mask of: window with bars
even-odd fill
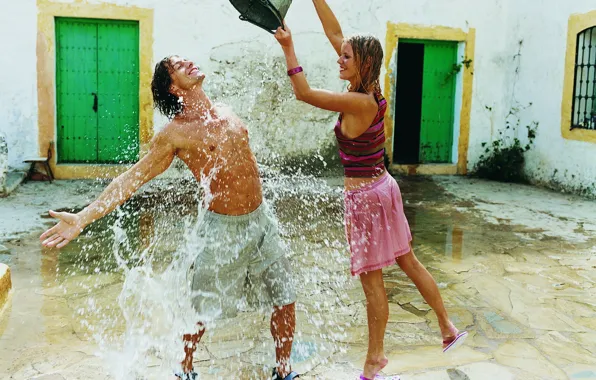
[[[577,39],[577,44],[575,68],[574,91],[571,126],[571,129],[583,129],[596,130],[596,25],[579,33]]]

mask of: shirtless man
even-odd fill
[[[273,372],[273,379],[291,380],[298,376],[291,368],[289,363],[295,327],[295,292],[291,279],[291,272],[278,231],[276,219],[263,201],[261,182],[255,157],[249,146],[247,129],[240,119],[229,112],[225,113],[215,107],[202,87],[205,76],[194,63],[178,56],[165,58],[156,65],[152,86],[153,97],[156,108],[171,120],[154,138],[146,155],[136,164],[109,184],[98,198],[78,214],[50,212],[51,216],[61,221],[41,235],[42,244],[47,247],[61,248],[77,237],[86,226],[108,214],[128,200],[140,187],[169,167],[176,155],[188,166],[197,180],[214,175],[208,187],[212,197],[209,201],[203,231],[207,243],[205,249],[199,253],[192,271],[192,294],[211,294],[211,297],[193,296],[193,304],[199,313],[214,312],[226,317],[236,315],[239,300],[246,293],[246,283],[259,283],[273,308],[271,319],[271,331],[275,344],[277,365]],[[192,356],[205,330],[200,322],[198,332],[183,336],[185,357],[182,363],[182,372],[175,375],[184,380],[193,380],[198,375],[193,371]]]

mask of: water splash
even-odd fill
[[[124,278],[116,304],[106,304],[91,296],[79,310],[83,325],[90,331],[109,372],[116,380],[147,376],[147,368],[151,368],[151,373],[162,378],[180,369],[179,364],[184,356],[182,336],[195,331],[197,322],[206,323],[208,331],[217,326],[217,311],[208,315],[198,315],[192,304],[193,294],[190,289],[188,271],[205,245],[200,233],[203,228],[205,211],[214,197],[209,190],[211,182],[221,167],[228,163],[218,160],[211,171],[202,177],[197,191],[200,202],[195,215],[180,216],[176,223],[182,230],[180,242],[172,252],[164,252],[159,249],[170,244],[173,221],[165,218],[151,227],[154,232],[144,248],[140,249],[124,224],[128,215],[119,211],[115,223],[108,229],[114,236],[111,252],[115,266]],[[289,222],[282,221],[282,236],[308,245],[293,248],[298,251],[293,260],[295,277],[300,278],[299,299],[309,299],[303,304],[298,304],[297,309],[305,316],[307,323],[317,327],[316,335],[306,337],[299,330],[295,338],[294,361],[299,362],[310,360],[322,350],[336,352],[344,350],[347,325],[338,323],[334,318],[335,314],[345,314],[352,301],[337,289],[348,289],[350,280],[346,274],[349,258],[346,254],[343,234],[329,234],[329,227],[341,232],[340,201],[341,189],[327,184],[324,180],[299,173],[283,175],[273,168],[262,166],[265,198],[272,204],[290,208],[298,211],[296,219]],[[321,265],[305,270],[300,263],[314,260]],[[222,117],[229,117],[230,110],[217,105],[218,114]],[[177,190],[175,186],[164,194],[164,199],[172,196]],[[99,275],[102,270],[114,271],[107,264],[105,268],[97,267],[94,272]],[[264,351],[273,353],[273,342],[269,340]],[[262,316],[246,323],[263,323]],[[257,359],[265,363],[268,353]],[[252,343],[252,337],[239,337],[248,340]],[[206,121],[212,120],[209,112]]]
[[[116,380],[125,379],[137,376],[146,377],[145,371],[159,359],[156,375],[165,376],[180,370],[180,363],[184,356],[182,336],[196,331],[197,322],[201,321],[208,326],[217,317],[217,313],[200,315],[194,308],[191,301],[193,297],[189,282],[189,271],[205,244],[200,232],[203,228],[204,215],[213,197],[209,189],[212,181],[221,166],[216,165],[209,173],[202,176],[198,189],[202,199],[196,214],[184,217],[182,243],[169,258],[169,262],[164,260],[163,253],[154,248],[163,246],[161,239],[167,239],[168,235],[159,231],[168,231],[170,222],[165,220],[154,228],[156,232],[145,249],[135,250],[123,224],[125,213],[119,210],[116,222],[110,229],[114,234],[112,253],[118,268],[123,274],[124,280],[118,300],[117,311],[113,305],[99,306],[92,297],[79,312],[84,318],[82,323],[91,331],[99,349],[99,355],[103,358],[110,373]],[[122,323],[124,331],[120,334],[113,334]]]
[[[116,380],[137,376],[146,377],[148,368],[157,378],[171,375],[184,357],[182,335],[196,330],[197,321],[207,322],[207,332],[214,331],[215,336],[231,322],[217,320],[217,311],[209,315],[199,315],[190,303],[194,295],[190,289],[188,272],[196,256],[205,244],[199,232],[204,228],[203,221],[206,207],[212,199],[208,184],[216,174],[216,169],[202,179],[198,188],[201,200],[195,214],[182,217],[178,223],[183,232],[180,238],[181,243],[170,254],[159,249],[171,243],[172,235],[167,233],[172,227],[172,220],[168,218],[159,219],[145,248],[139,250],[125,224],[127,214],[121,211],[110,230],[114,235],[111,253],[124,279],[115,305],[90,297],[80,311],[81,317],[99,347],[99,355],[104,359],[105,367]],[[350,257],[346,255],[341,218],[341,189],[315,177],[304,175],[285,176],[265,167],[264,194],[268,202],[276,207],[283,237],[293,245],[289,254],[295,277],[299,278],[297,311],[303,316],[296,334],[292,360],[306,370],[322,363],[333,353],[346,351],[347,332],[351,323],[339,322],[334,316],[348,313],[355,302],[351,295],[337,290],[353,288],[352,280],[346,273]],[[249,328],[236,337],[252,347],[263,346],[254,357],[257,362],[273,364],[273,341],[267,337],[259,337]],[[240,316],[241,323],[260,329],[268,324],[267,316],[247,313]],[[316,327],[316,334],[302,332],[308,325]],[[247,358],[240,358],[238,366],[246,366],[241,362]],[[218,371],[217,367],[210,365],[210,371]],[[103,270],[95,268],[94,273],[99,274]],[[309,262],[319,263],[313,267]]]

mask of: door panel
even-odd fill
[[[66,19],[56,19],[57,51],[56,69],[57,97],[57,138],[58,162],[93,162],[97,160],[97,113],[93,110],[94,100],[94,93],[97,93],[97,25]]]
[[[457,73],[454,69],[457,61],[457,42],[429,41],[425,43],[423,74],[423,88],[420,145],[420,163],[451,163],[452,155],[454,116],[455,80]]]
[[[139,35],[138,23],[134,22],[106,22],[98,25],[98,51],[99,90],[100,105],[99,118],[99,162],[113,163],[138,161],[139,152]]]

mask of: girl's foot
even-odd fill
[[[371,379],[374,379],[378,372],[379,372],[388,364],[388,360],[384,355],[380,357],[373,359],[367,358],[364,367],[363,373],[363,377]]]
[[[447,341],[451,340],[455,338],[459,332],[459,331],[450,320],[445,324],[441,324],[440,327],[442,337],[443,341]]]
[[[464,342],[467,337],[467,332],[461,332],[449,321],[450,326],[446,333],[442,333],[443,337],[443,351],[444,353],[460,346]]]

